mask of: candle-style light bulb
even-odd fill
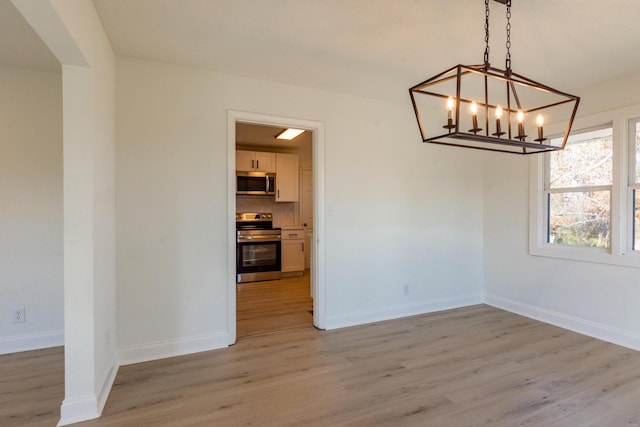
[[[472,128],[467,131],[474,134],[474,135],[483,129],[478,127],[478,115],[477,117],[478,110],[478,106],[476,102],[472,101],[470,104],[470,111],[472,116],[472,120],[473,126]]]
[[[455,127],[453,124],[453,114],[454,100],[452,97],[448,97],[446,105],[447,107],[447,125],[443,127],[447,129],[451,132],[451,129]]]
[[[472,114],[472,118],[473,128],[470,130],[475,133],[481,129],[478,128],[477,119],[477,113],[478,109],[477,105],[475,101],[473,101],[470,106],[470,110]]]
[[[543,135],[543,128],[544,120],[541,114],[538,114],[536,120],[538,133],[538,137],[537,141],[541,143],[542,143],[545,139]]]
[[[522,110],[518,110],[516,117],[518,125],[518,137],[521,141],[525,138],[524,129],[524,114]]]
[[[501,118],[503,114],[503,110],[501,106],[499,105],[498,105],[495,110],[496,124],[496,133],[492,135],[499,137],[505,133],[501,131]]]

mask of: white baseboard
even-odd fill
[[[55,330],[45,332],[21,335],[14,336],[0,337],[0,354],[6,354],[40,349],[60,346],[64,345],[64,330]]]
[[[120,350],[118,356],[119,363],[121,366],[188,354],[217,349],[223,348],[229,346],[229,337],[225,332],[216,334],[186,338],[172,341],[164,341],[156,342],[125,348]]]
[[[99,392],[97,398],[97,403],[98,413],[101,414],[114,383],[119,367],[118,362],[117,353],[114,352],[109,366],[103,378]]]
[[[63,426],[97,418],[101,415],[98,409],[97,399],[95,395],[91,395],[73,399],[64,399],[61,408],[61,418],[57,425],[58,426]]]
[[[485,294],[485,303],[492,306],[566,329],[585,335],[635,350],[640,351],[640,335],[629,331],[622,330],[603,324],[598,323],[551,310],[494,295]]]
[[[99,418],[105,405],[110,392],[116,377],[119,366],[117,364],[117,354],[114,353],[111,361],[102,379],[98,395],[90,395],[73,399],[65,399],[62,404],[61,409],[61,419],[56,426],[63,426],[89,420]]]
[[[333,329],[358,325],[381,321],[394,319],[422,314],[468,306],[482,303],[482,297],[479,293],[469,295],[461,296],[450,298],[443,298],[417,302],[410,304],[392,306],[377,310],[357,312],[339,316],[327,317],[327,329]]]

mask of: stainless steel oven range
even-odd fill
[[[237,283],[281,279],[281,228],[273,228],[272,213],[236,213],[237,242],[236,263]]]

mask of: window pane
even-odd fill
[[[599,185],[610,185],[612,181],[612,156],[613,152],[612,127],[578,134],[570,137],[564,150],[550,153],[550,188],[560,188],[581,187]]]
[[[633,250],[640,250],[640,190],[634,190],[635,207],[634,212],[634,218],[635,216],[634,224],[635,222],[634,231],[634,241]]]
[[[592,192],[575,192],[549,193],[549,220],[548,243],[556,244],[608,248],[610,244],[610,191],[596,191]]]

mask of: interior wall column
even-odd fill
[[[117,371],[117,361],[115,349],[115,203],[114,184],[115,123],[114,119],[115,91],[115,57],[92,2],[72,0],[11,0],[16,7],[62,65],[63,131],[64,289],[65,357],[65,397],[62,403],[60,425],[66,425],[98,417],[107,398]]]
[[[95,358],[94,333],[95,329],[94,302],[94,230],[93,178],[94,160],[92,139],[93,83],[91,69],[63,65],[63,131],[64,139],[63,166],[64,220],[65,362],[65,399],[61,408],[61,420],[74,420],[77,414],[100,414],[97,406],[94,362]]]

